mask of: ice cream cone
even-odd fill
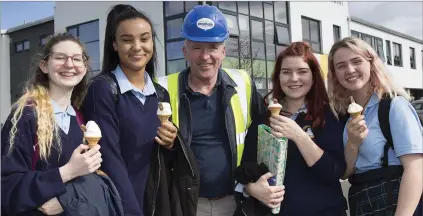
[[[98,141],[102,138],[100,137],[84,137],[87,141],[90,148],[91,148],[98,144]]]
[[[277,115],[275,116],[279,115],[280,111],[282,108],[283,107],[270,107],[268,108],[270,111],[272,116]]]
[[[359,117],[361,114],[361,112],[356,112],[354,113],[350,113],[351,118],[353,119]]]
[[[160,118],[161,123],[163,123],[169,120],[169,119],[171,115],[158,115],[159,120]]]

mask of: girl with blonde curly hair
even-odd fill
[[[88,150],[88,146],[81,144],[83,139],[83,133],[78,123],[76,107],[81,103],[86,86],[86,78],[88,57],[82,44],[73,35],[63,34],[57,34],[49,40],[40,56],[40,60],[35,61],[35,73],[28,83],[24,93],[12,107],[12,110],[1,132],[2,157],[1,180],[2,214],[13,215],[54,215],[62,213],[63,209],[57,198],[66,192],[65,183],[77,177],[91,173],[98,169],[102,160],[98,146]]]
[[[351,185],[348,197],[351,216],[362,215],[412,215],[415,211],[422,194],[423,182],[423,151],[422,126],[415,110],[409,102],[410,97],[405,90],[394,83],[377,54],[369,45],[360,39],[347,37],[333,45],[329,54],[329,62],[328,91],[331,101],[331,106],[340,117],[347,116],[348,120],[343,133],[347,168],[343,178],[349,178]],[[354,118],[348,117],[347,110],[350,102],[349,97],[352,96],[355,102],[365,108],[360,116]],[[386,115],[381,114],[382,110],[387,110]]]

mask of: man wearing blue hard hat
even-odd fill
[[[186,16],[180,33],[185,39],[183,50],[184,56],[190,66],[184,70],[158,79],[159,83],[169,91],[171,106],[173,111],[172,122],[178,127],[184,139],[189,147],[174,150],[190,151],[195,157],[196,164],[190,164],[192,174],[200,178],[199,182],[180,182],[191,192],[185,200],[180,200],[182,208],[186,208],[192,202],[198,216],[207,215],[232,216],[236,208],[234,193],[235,186],[234,173],[235,168],[240,164],[244,148],[244,142],[248,127],[263,111],[262,99],[248,73],[242,70],[232,69],[222,69],[221,65],[226,54],[225,41],[229,36],[227,24],[225,17],[215,6],[203,5],[197,5]]]

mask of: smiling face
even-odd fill
[[[150,60],[152,56],[154,51],[153,44],[153,38],[151,25],[145,20],[140,18],[134,18],[136,19],[131,19],[120,22],[117,28],[115,36],[116,40],[113,44],[114,49],[118,52],[120,63],[120,65],[124,71],[134,71],[136,72],[144,70],[147,64]]]
[[[371,66],[369,61],[365,59],[360,55],[354,52],[348,48],[339,48],[334,54],[333,61],[335,73],[336,77],[341,85],[349,91],[353,92],[360,91],[365,88],[367,88],[369,83],[370,77]]]
[[[80,82],[86,74],[87,70],[86,62],[86,58],[83,54],[83,51],[81,47],[78,43],[71,41],[62,41],[53,46],[49,55],[47,59],[42,61],[39,65],[44,74],[48,74],[49,80],[49,84],[51,87],[55,86],[59,88],[72,89]]]
[[[295,56],[296,57],[287,57],[283,59],[281,69],[279,76],[279,79],[282,90],[288,99],[293,99],[297,100],[300,99],[304,99],[310,90],[312,86],[313,82],[313,76],[309,66],[304,60],[303,57],[299,57]]]
[[[216,76],[219,68],[222,62],[225,57],[226,51],[225,46],[223,42],[219,43],[194,42],[193,41],[186,40],[183,49],[184,55],[190,66],[192,74],[200,79],[210,79]]]

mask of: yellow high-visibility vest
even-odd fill
[[[231,69],[223,69],[231,78],[237,85],[236,89],[237,93],[233,95],[230,101],[231,107],[233,111],[235,122],[236,133],[237,151],[237,165],[240,165],[241,160],[244,147],[244,143],[247,131],[251,123],[251,117],[250,113],[251,105],[251,81],[250,77],[247,72],[243,70]],[[172,112],[172,121],[175,125],[179,127],[179,83],[178,81],[180,72],[156,79],[160,85],[167,89],[169,93],[170,101]]]

